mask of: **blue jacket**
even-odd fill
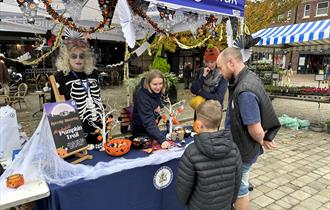
[[[157,140],[161,145],[166,139],[166,134],[160,131],[156,121],[160,118],[160,114],[153,111],[159,106],[162,107],[162,94],[160,93],[158,94],[151,92],[143,87],[144,79],[142,79],[139,89],[136,92],[133,99],[134,103],[133,111],[132,130],[134,136],[141,136],[148,135]]]
[[[204,80],[203,73],[202,74],[203,70],[201,68],[196,78],[192,83],[191,87],[191,91],[193,94],[201,96],[207,100],[212,100],[210,99],[217,100],[218,100],[223,107],[223,105],[224,97],[228,87],[228,82],[222,77],[219,82],[217,86],[213,92],[208,92],[204,90],[203,89]],[[216,70],[215,68],[214,71]]]

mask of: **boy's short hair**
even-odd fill
[[[197,118],[202,121],[205,127],[209,129],[218,129],[220,126],[222,118],[222,107],[218,100],[207,100],[199,105],[196,111],[197,111]]]

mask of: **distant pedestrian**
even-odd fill
[[[327,64],[325,70],[325,75],[324,79],[325,81],[329,81],[330,75],[330,64]]]
[[[188,63],[184,69],[183,71],[183,75],[185,87],[183,88],[188,89],[189,89],[189,84],[191,79],[192,71],[192,64],[190,63]]]
[[[0,53],[0,83],[2,90],[3,88],[4,95],[5,95],[9,96],[10,88],[9,89],[10,76],[7,68],[5,64],[5,58],[4,54]]]
[[[286,70],[284,70],[283,74],[283,78],[282,83],[283,81],[283,86],[288,87],[289,87],[291,83],[291,79],[293,75],[293,71],[291,67],[291,66],[290,64]]]

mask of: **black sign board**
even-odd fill
[[[48,103],[44,105],[45,110],[51,129],[54,139],[58,154],[62,157],[69,153],[73,152],[87,146],[87,143],[84,134],[83,127],[76,109],[76,103],[72,100],[67,101],[51,103]]]

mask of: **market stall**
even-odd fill
[[[174,188],[175,178],[179,159],[183,153],[185,147],[192,139],[188,131],[184,142],[177,140],[173,123],[178,123],[177,118],[184,108],[184,102],[180,101],[175,104],[164,107],[162,119],[169,119],[167,131],[171,138],[172,146],[169,150],[151,146],[145,150],[126,150],[127,154],[121,157],[110,157],[105,151],[107,145],[116,149],[124,149],[111,143],[111,135],[109,131],[114,124],[109,119],[113,110],[103,108],[91,114],[100,120],[98,125],[90,124],[95,127],[95,134],[99,135],[98,139],[104,143],[101,150],[87,151],[88,147],[84,141],[81,124],[75,122],[77,118],[73,107],[74,103],[66,101],[52,106],[50,112],[44,109],[44,113],[39,125],[35,132],[0,178],[0,193],[5,194],[20,190],[22,185],[41,180],[46,181],[49,186],[50,196],[39,203],[50,209],[108,209],[109,205],[117,209],[182,209],[176,202]],[[97,33],[106,33],[112,30],[112,20],[118,20],[116,27],[120,27],[127,44],[125,59],[121,62],[110,66],[126,65],[129,59],[138,57],[153,45],[154,49],[164,44],[163,41],[171,39],[178,47],[191,49],[213,42],[220,43],[224,34],[224,24],[228,30],[227,39],[233,41],[233,37],[238,33],[237,24],[232,27],[231,22],[237,22],[244,14],[244,1],[225,2],[215,0],[190,2],[186,1],[152,1],[148,2],[140,1],[99,1],[101,13],[100,21],[87,26],[80,25],[79,19],[82,9],[85,5],[78,1],[73,0],[66,4],[71,19],[63,15],[63,10],[56,9],[56,2],[43,0],[37,3],[45,4],[45,9],[50,16],[59,26],[55,33],[51,33],[35,50],[40,50],[46,43],[50,45],[47,53],[39,56],[30,53],[13,60],[29,65],[35,65],[41,62],[57,48],[61,46],[62,38],[69,30],[81,33],[86,40]],[[26,14],[29,23],[33,24],[35,17],[35,1],[25,0],[23,5],[21,0],[19,4],[23,12],[31,12]],[[195,39],[194,44],[186,45],[176,38],[176,33],[189,30],[191,40]],[[24,178],[24,182],[10,188],[6,187],[7,178],[14,173]],[[72,165],[70,158],[83,150],[88,153],[89,157],[83,160],[83,164]],[[80,10],[72,10],[75,6],[72,2],[79,2]],[[126,66],[124,74],[127,81],[130,72]],[[153,15],[152,8],[157,8],[157,15]],[[151,39],[154,33],[158,36],[155,40]],[[189,23],[195,22],[189,28],[187,22]],[[137,39],[142,39],[142,43],[137,43]],[[182,129],[177,135],[182,135]],[[63,138],[69,140],[63,143]],[[53,89],[57,85],[54,81]],[[128,47],[133,48],[129,52]],[[202,40],[198,41],[197,36]],[[189,2],[190,7],[186,7]]]

